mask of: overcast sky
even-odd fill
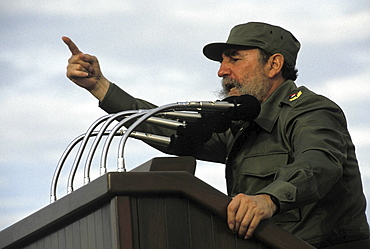
[[[49,204],[50,182],[58,161],[70,141],[87,130],[90,124],[105,113],[98,108],[98,102],[84,90],[76,86],[65,77],[65,69],[70,53],[60,37],[69,35],[83,51],[97,56],[105,76],[133,95],[160,105],[181,101],[200,100],[216,100],[220,84],[217,74],[218,64],[207,60],[201,53],[204,44],[216,41],[225,41],[230,30],[234,25],[251,21],[261,21],[281,26],[289,30],[300,40],[302,47],[298,60],[299,77],[296,82],[330,98],[340,105],[347,115],[349,129],[356,147],[366,195],[370,200],[370,97],[370,46],[370,4],[369,0],[256,1],[224,0],[183,0],[144,0],[79,1],[49,0],[0,0],[0,85],[2,94],[0,100],[1,138],[0,151],[0,231]],[[163,155],[142,143],[129,140],[125,153],[128,170],[154,157]],[[225,192],[224,170],[223,165],[198,162],[197,176],[221,191]],[[73,159],[72,155],[63,172],[58,190],[59,197],[66,194],[66,178]],[[109,164],[113,171],[116,167],[113,159]],[[82,177],[79,173],[76,177],[77,186]],[[116,154],[116,148],[112,145],[112,154]]]

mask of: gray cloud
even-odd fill
[[[303,44],[298,64],[300,74],[297,84],[304,85],[335,100],[345,110],[363,174],[366,194],[370,198],[370,160],[368,153],[370,146],[368,99],[367,95],[370,91],[368,85],[369,77],[368,62],[370,32],[368,28],[370,8],[368,1],[360,1],[363,5],[346,1],[279,1],[266,1],[259,3],[232,1],[108,1],[47,1],[15,0],[8,3],[0,2],[0,20],[2,24],[0,49],[1,99],[1,141],[0,210],[4,217],[0,221],[0,230],[48,204],[50,182],[56,165],[65,148],[72,139],[86,130],[93,121],[105,113],[98,108],[98,103],[88,93],[69,82],[65,76],[65,69],[70,53],[61,40],[62,35],[70,36],[79,46],[82,51],[97,55],[105,75],[135,96],[146,99],[160,105],[178,101],[193,100],[213,100],[217,98],[214,93],[221,83],[216,74],[218,64],[207,60],[201,53],[202,47],[209,42],[225,40],[231,27],[239,23],[258,20],[283,26],[294,33]],[[223,165],[199,162],[196,176],[225,192]],[[160,154],[141,142],[131,141],[127,147],[127,164],[129,169]],[[68,173],[67,167],[61,178],[62,185],[58,192],[60,196],[65,194],[65,180]],[[115,149],[112,145],[110,164],[111,170],[115,170]]]

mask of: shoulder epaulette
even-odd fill
[[[296,100],[302,95],[302,91],[301,90],[299,91],[289,95],[289,102],[295,101]]]

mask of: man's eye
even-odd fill
[[[240,58],[230,57],[230,61],[235,62],[239,60],[240,60]]]

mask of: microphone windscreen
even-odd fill
[[[183,138],[188,138],[193,141],[197,143],[203,143],[207,141],[211,138],[212,134],[212,131],[208,129],[208,127],[204,125],[206,124],[196,122],[198,123],[190,123],[185,126],[178,126],[176,135]]]
[[[231,119],[229,114],[228,113],[214,112],[204,112],[200,114],[202,118],[201,121],[206,131],[209,131],[219,133],[226,131],[230,126],[231,124]]]
[[[254,97],[250,95],[243,95],[239,96],[231,96],[224,99],[223,101],[226,101],[235,105],[235,109],[234,107],[230,115],[232,120],[236,121],[239,120],[249,121],[253,120],[257,118],[261,110],[261,106],[259,101]]]

